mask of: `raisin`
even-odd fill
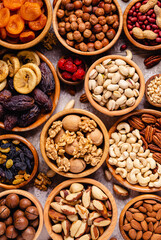
[[[4,90],[0,92],[0,103],[4,103],[6,101],[10,100],[12,96],[12,93],[8,90]]]
[[[41,89],[36,88],[33,92],[33,97],[35,101],[39,106],[43,107],[44,110],[45,108],[45,112],[50,112],[52,109],[53,105],[51,100],[45,93],[40,90]]]
[[[26,157],[30,159],[31,160],[33,160],[33,155],[31,151],[29,150],[31,149],[26,148],[28,147],[22,146],[21,148]]]
[[[39,85],[40,89],[47,94],[50,95],[54,92],[55,87],[55,83],[52,72],[51,71],[48,65],[44,62],[42,62],[39,67],[41,71],[42,76],[41,81]]]
[[[1,120],[4,116],[4,109],[2,105],[0,103],[0,118]]]
[[[9,78],[7,81],[9,88],[14,95],[16,93],[16,89],[15,91],[13,83],[13,78]]]
[[[4,118],[4,126],[6,130],[11,131],[17,124],[18,120],[18,116],[11,114],[6,114]]]
[[[5,102],[4,102],[3,106],[8,110],[13,111],[24,111],[29,109],[33,107],[34,105],[34,99],[31,97],[24,95],[16,95],[12,97],[11,97],[9,101]]]
[[[37,120],[38,116],[40,112],[40,110],[38,106],[36,105],[35,104],[33,108],[32,108],[28,111],[27,111],[21,115],[19,119],[18,124],[20,127],[24,127],[28,126]]]

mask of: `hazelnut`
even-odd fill
[[[35,233],[35,229],[32,227],[31,226],[27,227],[22,233],[22,236],[24,240],[33,240],[36,232]]]
[[[77,9],[81,9],[82,7],[82,2],[80,1],[75,1],[74,3],[74,7],[77,11]]]
[[[108,26],[107,24],[106,24],[102,26],[102,32],[106,33],[107,32],[109,27]]]
[[[6,198],[6,205],[11,209],[12,209],[16,208],[19,204],[19,202],[20,200],[18,195],[13,193],[14,194],[9,194]]]
[[[103,143],[103,135],[101,131],[97,128],[95,128],[95,130],[87,134],[87,137],[89,137],[94,145],[99,146]]]
[[[0,206],[2,206],[6,204],[6,199],[1,199],[0,202]]]
[[[113,16],[107,16],[106,18],[107,24],[112,25],[113,24],[115,20],[114,20]]]
[[[59,28],[63,27],[64,29],[65,25],[65,22],[61,22],[58,24],[58,28]]]
[[[96,33],[98,33],[102,31],[102,26],[100,24],[96,24],[93,28],[93,32]]]
[[[14,222],[14,225],[17,230],[24,230],[28,225],[28,221],[26,217],[22,216],[18,217],[17,217]]]
[[[116,14],[113,15],[114,21],[118,21],[119,19],[118,15]]]
[[[99,50],[100,49],[103,47],[102,42],[98,41],[97,41],[93,44],[95,45],[95,49]]]
[[[92,12],[92,6],[85,6],[85,4],[82,8],[82,9],[84,13],[88,13]]]
[[[86,38],[88,38],[92,35],[92,31],[88,29],[87,29],[83,32],[83,36]]]
[[[26,198],[22,198],[19,203],[19,207],[23,210],[24,210],[28,207],[32,205],[31,201],[30,200]]]
[[[13,222],[13,220],[11,216],[7,218],[4,222],[7,226],[12,224]]]
[[[11,239],[15,239],[18,235],[18,232],[13,225],[9,225],[11,226],[8,226],[6,230],[6,234],[7,238]]]
[[[89,42],[95,42],[96,38],[94,34],[93,33],[89,39]]]
[[[65,14],[64,10],[60,9],[58,9],[57,13],[57,17],[61,19],[62,18],[63,18]]]
[[[6,226],[5,223],[1,222],[0,223],[0,236],[4,234],[6,230]]]
[[[78,29],[78,23],[76,22],[72,22],[71,24],[71,28],[74,32],[75,31]]]
[[[77,40],[81,38],[81,33],[78,31],[74,31],[73,36],[74,40]]]
[[[88,22],[90,18],[90,14],[88,13],[83,13],[82,17],[83,21],[87,22],[87,20]]]
[[[71,11],[74,9],[74,4],[72,3],[67,3],[65,6],[66,10]]]
[[[116,12],[117,8],[115,7],[117,6],[112,3],[111,6],[113,12]]]
[[[83,22],[82,18],[77,18],[77,22],[78,24],[83,23]]]
[[[92,10],[93,13],[95,13],[95,12],[98,7],[96,6],[94,6]]]
[[[72,22],[76,22],[77,20],[77,19],[76,15],[73,14],[69,16],[69,22],[71,23]]]
[[[92,2],[92,0],[83,0],[83,4],[87,5],[85,6],[90,6]]]
[[[81,120],[79,116],[78,115],[70,114],[72,115],[67,115],[67,116],[63,118],[62,123],[64,129],[69,131],[74,132],[79,130],[79,124]]]
[[[105,35],[103,32],[99,32],[101,33],[96,34],[96,38],[101,41],[102,40],[104,40],[102,39],[106,36]]]
[[[37,217],[37,219],[30,221],[30,225],[35,228],[37,228],[39,224],[39,219]]]
[[[100,0],[92,0],[92,5],[94,6],[99,4]]]
[[[58,30],[60,34],[60,35],[64,36],[66,33],[66,32],[65,28],[58,28]]]
[[[63,20],[65,20],[65,22],[69,22],[69,17],[67,17]]]
[[[78,145],[78,142],[76,138],[72,144],[66,144],[65,147],[65,152],[70,155],[73,155],[73,153],[76,147],[78,147],[79,143]]]
[[[24,212],[18,209],[14,212],[13,217],[13,219],[17,219],[15,218],[23,216],[25,215]]]
[[[92,25],[96,25],[98,22],[98,18],[93,14],[91,15],[89,20]]]
[[[106,13],[105,12],[103,8],[97,8],[95,12],[96,15],[98,16],[102,16]]]
[[[65,6],[66,4],[71,2],[71,0],[62,0],[61,3],[61,4]]]
[[[66,39],[66,43],[70,46],[73,47],[74,45],[74,41],[69,41],[71,40]]]
[[[26,208],[25,213],[26,216],[28,220],[34,220],[39,216],[38,209],[34,206],[30,206]]]
[[[84,31],[86,28],[84,23],[83,22],[79,24],[78,29],[80,32],[84,32]]]
[[[70,32],[68,33],[67,34],[67,39],[71,41],[73,41],[74,37],[73,39],[73,34],[74,33]]]
[[[68,22],[66,22],[65,26],[65,30],[68,31],[72,30],[71,29],[71,24]]]
[[[105,3],[109,3],[109,4],[113,1],[111,0],[104,0]]]
[[[71,11],[65,10],[65,16],[68,17],[73,14],[74,14],[74,11]]]
[[[99,18],[98,16],[98,20],[99,24],[104,25],[106,24],[106,18],[104,16],[100,16]]]
[[[106,34],[107,38],[110,40],[111,40],[115,37],[116,33],[114,29],[109,29]]]
[[[0,218],[3,219],[7,219],[10,215],[10,209],[6,206],[2,205],[4,206],[0,206]]]
[[[87,29],[91,29],[91,25],[90,22],[85,22],[85,28]]]
[[[80,159],[76,159],[72,158],[70,160],[70,172],[75,173],[79,173],[83,171],[84,171],[85,167],[86,169],[86,164],[84,160]]]
[[[76,43],[74,47],[75,47],[75,49],[79,50],[79,43]]]
[[[112,9],[111,4],[106,3],[104,6],[105,13],[108,14],[112,11]]]
[[[88,51],[91,52],[95,51],[94,43],[87,43]]]
[[[115,30],[116,29],[119,27],[119,22],[117,21],[115,21],[112,26]]]
[[[83,13],[83,11],[81,10],[77,10],[76,9],[75,14],[78,18],[81,17],[82,17]]]
[[[101,1],[98,5],[99,8],[104,8],[105,3],[103,2],[105,1]]]
[[[88,48],[86,44],[83,42],[81,43],[80,43],[79,47],[80,45],[80,50],[86,52],[87,52]]]
[[[8,239],[5,235],[1,235],[3,236],[0,236],[0,240],[7,240]]]
[[[81,38],[77,40],[78,43],[82,42],[84,39],[82,35]]]

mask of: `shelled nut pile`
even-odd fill
[[[147,87],[147,94],[150,98],[150,100],[154,103],[160,104],[161,102],[161,77],[157,77],[157,76],[152,80],[151,80]]]
[[[60,191],[59,195],[55,196],[54,200],[51,204],[51,207],[49,211],[49,216],[52,222],[56,223],[52,226],[52,230],[56,233],[64,235],[64,239],[68,239],[69,236],[71,240],[77,239],[81,240],[84,239],[88,240],[93,239],[97,239],[103,234],[107,227],[111,224],[112,214],[112,206],[109,200],[107,195],[99,188],[93,185],[87,187],[82,184],[78,183],[73,183],[69,189],[64,189]]]

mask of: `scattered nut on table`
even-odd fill
[[[114,184],[113,187],[113,189],[116,194],[121,196],[124,197],[129,195],[129,192],[124,188],[118,185]]]

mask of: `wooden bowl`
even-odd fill
[[[155,103],[152,101],[151,101],[149,96],[147,92],[148,85],[149,85],[152,80],[156,77],[161,77],[161,74],[158,74],[154,75],[148,79],[145,85],[145,95],[148,102],[152,105],[156,107],[161,107],[161,104],[157,103]]]
[[[119,225],[120,231],[122,235],[122,237],[126,240],[131,240],[127,235],[125,231],[123,229],[123,225],[126,211],[135,203],[139,201],[147,199],[156,200],[161,202],[161,197],[156,195],[148,194],[143,194],[145,195],[138,196],[129,201],[125,206],[120,215],[119,221]]]
[[[46,6],[47,16],[47,20],[46,24],[44,28],[38,36],[33,40],[27,43],[20,43],[16,44],[7,42],[8,41],[0,40],[0,45],[7,48],[15,50],[21,50],[30,48],[34,46],[40,42],[45,37],[49,30],[52,22],[52,8],[50,0],[43,0]]]
[[[118,10],[119,20],[120,22],[119,27],[116,34],[114,38],[107,46],[102,48],[102,49],[91,52],[85,52],[81,51],[69,46],[66,42],[64,38],[62,38],[58,31],[58,23],[56,14],[58,9],[59,9],[60,3],[61,5],[61,0],[57,0],[57,4],[56,2],[53,13],[53,25],[54,31],[58,39],[63,46],[69,50],[77,54],[88,56],[90,56],[100,54],[104,52],[109,50],[117,41],[118,40],[120,35],[122,31],[123,21],[122,11],[120,6],[117,0],[113,0]]]
[[[35,176],[37,172],[39,163],[39,158],[37,152],[35,148],[28,140],[21,136],[12,134],[7,134],[3,135],[0,135],[0,140],[9,139],[18,140],[24,144],[29,148],[33,155],[34,159],[34,167],[29,179],[28,180],[16,185],[11,185],[5,184],[0,182],[0,187],[4,188],[5,189],[16,189],[21,188],[25,186],[30,182],[32,181],[32,180]]]
[[[40,202],[39,201],[35,196],[27,191],[15,189],[16,190],[10,190],[4,191],[0,193],[0,198],[6,197],[7,195],[12,194],[12,193],[17,194],[23,197],[27,198],[37,207],[39,215],[39,226],[36,232],[36,234],[34,238],[33,239],[33,240],[37,240],[41,233],[43,226],[43,209]]]
[[[123,28],[126,36],[131,43],[137,47],[138,47],[145,50],[149,50],[149,51],[161,49],[161,44],[160,44],[153,46],[149,46],[149,45],[147,46],[138,42],[131,36],[127,27],[127,18],[129,10],[133,7],[132,6],[138,2],[140,2],[140,0],[132,0],[127,6],[124,12],[123,17]]]
[[[80,84],[84,81],[85,77],[84,75],[84,78],[82,80],[74,82],[75,81],[70,81],[66,80],[63,78],[58,66],[58,62],[56,68],[57,74],[60,80],[66,84],[71,85],[76,85]],[[84,60],[85,59],[83,59],[79,57],[83,62],[85,66],[85,71],[86,73],[88,68],[87,65]],[[59,59],[61,59],[65,57],[69,57],[67,56],[63,56]],[[74,56],[73,54],[72,56]]]
[[[111,116],[120,116],[128,113],[132,111],[138,106],[142,99],[144,95],[145,87],[145,82],[143,74],[137,64],[131,60],[130,60],[126,57],[118,55],[109,55],[99,59],[92,64],[87,73],[85,79],[85,86],[84,84],[86,94],[89,101],[94,108],[106,115]],[[134,105],[125,109],[121,110],[109,111],[107,108],[100,105],[94,100],[88,86],[89,79],[89,75],[90,73],[96,66],[97,65],[101,63],[105,60],[107,59],[111,59],[114,60],[119,58],[125,61],[130,65],[135,68],[137,73],[138,73],[140,80],[140,86],[139,95]]]
[[[48,233],[53,240],[60,240],[64,239],[58,234],[56,234],[51,230],[52,225],[49,217],[48,214],[50,207],[50,205],[56,195],[58,195],[60,191],[61,190],[68,187],[69,186],[73,183],[78,182],[78,183],[89,184],[94,185],[98,187],[105,192],[105,193],[109,198],[110,201],[112,205],[113,215],[112,220],[110,225],[105,231],[102,236],[98,238],[98,240],[102,240],[109,239],[115,228],[117,221],[117,208],[114,197],[113,196],[109,190],[101,183],[95,180],[89,178],[85,178],[83,179],[76,179],[68,180],[63,182],[53,189],[53,190],[48,197],[45,204],[44,211],[44,219],[46,228],[48,232]]]
[[[21,132],[28,131],[34,129],[38,127],[42,124],[49,119],[49,118],[53,113],[58,103],[59,98],[60,94],[60,83],[55,69],[51,62],[41,53],[36,51],[37,54],[39,55],[40,59],[48,65],[53,75],[55,82],[55,91],[50,97],[53,103],[53,107],[51,111],[51,112],[45,114],[41,113],[39,114],[38,118],[35,122],[30,125],[26,127],[19,127],[17,126],[12,129],[13,132]],[[4,127],[4,123],[2,122],[0,122],[0,128],[5,129]]]
[[[161,190],[161,186],[160,188],[151,188],[147,186],[148,187],[143,187],[138,184],[133,185],[129,183],[126,179],[123,179],[120,175],[115,173],[115,167],[109,164],[108,162],[109,156],[108,157],[106,160],[107,165],[114,178],[123,185],[127,188],[131,189],[135,191],[142,192],[148,192],[152,193],[153,192],[157,192]],[[159,111],[148,109],[142,109],[130,113],[120,118],[119,119],[110,129],[109,132],[109,138],[110,138],[112,133],[116,131],[116,128],[119,123],[123,121],[126,121],[129,117],[134,116],[140,115],[143,114],[151,114],[157,117],[161,117],[161,112]]]
[[[104,162],[107,156],[109,147],[109,139],[107,130],[105,126],[101,120],[95,115],[92,113],[85,110],[79,109],[72,109],[68,110],[64,110],[58,113],[57,113],[50,118],[45,125],[41,133],[40,140],[40,147],[43,158],[47,164],[52,170],[61,175],[65,177],[72,178],[79,178],[87,176],[93,173],[98,169],[100,168],[100,167]],[[53,122],[63,118],[64,117],[71,114],[75,114],[83,116],[86,116],[94,120],[95,121],[102,132],[104,137],[103,150],[103,154],[100,162],[94,167],[91,166],[89,169],[85,169],[83,172],[76,174],[68,172],[66,173],[62,171],[59,171],[58,168],[54,162],[47,157],[45,148],[46,140],[48,136],[48,131]]]

